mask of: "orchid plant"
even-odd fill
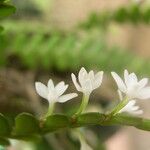
[[[48,101],[49,105],[47,113],[43,117],[38,119],[32,115],[28,113],[22,113],[17,116],[14,124],[12,128],[7,119],[4,115],[0,114],[0,143],[5,145],[9,144],[8,139],[23,139],[25,140],[30,138],[32,139],[41,135],[61,129],[69,128],[75,130],[78,138],[81,144],[81,150],[92,150],[92,147],[86,141],[82,133],[74,128],[87,126],[88,125],[99,125],[103,126],[116,125],[122,125],[133,126],[139,129],[150,131],[150,120],[139,117],[139,115],[143,113],[143,110],[135,103],[139,100],[150,99],[150,86],[148,86],[148,78],[144,78],[139,81],[137,77],[134,72],[130,74],[126,69],[124,72],[124,81],[116,72],[111,72],[112,76],[116,82],[120,99],[120,101],[115,108],[104,114],[100,112],[92,112],[84,113],[88,105],[89,100],[91,95],[93,91],[101,86],[103,78],[103,70],[96,73],[92,71],[87,72],[85,68],[82,67],[78,74],[77,78],[72,72],[71,77],[74,85],[78,92],[82,92],[83,94],[80,106],[74,114],[70,116],[63,114],[57,114],[54,112],[56,103],[63,103],[77,97],[78,95],[76,92],[67,94],[64,94],[67,89],[68,89],[68,85],[62,81],[55,85],[52,79],[49,79],[47,86],[40,82],[35,82],[35,87],[36,91],[40,96]]]
[[[144,78],[139,81],[138,82],[137,76],[133,73],[129,74],[127,70],[125,70],[124,73],[124,81],[120,78],[118,74],[114,72],[111,73],[118,86],[118,91],[120,99],[120,103],[108,114],[107,113],[108,118],[112,118],[112,116],[116,116],[116,115],[124,112],[128,113],[132,115],[139,115],[143,113],[143,109],[142,111],[136,104],[136,100],[141,99],[146,99],[150,98],[150,86],[146,86],[148,82],[148,78]],[[92,69],[89,73],[82,67],[78,74],[78,79],[72,72],[71,77],[73,82],[77,90],[78,91],[83,93],[83,96],[81,104],[79,108],[75,114],[74,117],[81,115],[81,113],[85,111],[86,107],[87,107],[90,96],[90,95],[94,89],[96,89],[101,86],[102,81],[103,77],[103,71],[98,72],[95,75]],[[58,83],[55,88],[53,81],[50,79],[48,83],[47,87],[43,84],[39,82],[36,82],[35,87],[38,94],[42,97],[48,100],[49,104],[49,107],[48,112],[45,117],[47,117],[53,113],[54,107],[56,102],[64,103],[65,102],[78,96],[78,94],[77,93],[73,93],[61,96],[66,90],[68,87],[68,85],[66,85],[62,82]],[[88,150],[86,149],[92,150],[92,149],[85,141],[83,137],[79,133],[79,139],[81,143],[81,150]]]

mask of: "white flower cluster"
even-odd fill
[[[146,99],[150,98],[150,86],[146,86],[148,83],[148,79],[146,78],[144,78],[139,81],[138,81],[137,77],[134,72],[133,74],[132,72],[130,75],[126,69],[124,72],[124,81],[114,72],[111,73],[113,77],[116,82],[118,87],[118,91],[120,96],[121,101],[123,100],[123,96],[127,98],[129,101],[126,106],[119,111],[120,113],[123,112],[127,112],[131,114],[141,114],[144,112],[141,110],[139,110],[139,106],[136,106],[136,100],[139,99]]]
[[[117,73],[113,72],[111,73],[113,77],[117,84],[120,97],[120,98],[122,102],[125,98],[128,99],[128,103],[117,113],[126,112],[127,112],[131,114],[140,114],[144,112],[138,108],[140,107],[135,105],[137,99],[146,99],[150,98],[150,86],[146,86],[148,83],[148,79],[144,78],[139,81],[138,82],[137,76],[133,73],[129,74],[127,70],[125,70],[124,73],[124,80],[121,79]],[[53,81],[50,79],[48,82],[47,86],[39,82],[36,82],[35,85],[37,93],[42,97],[48,100],[49,104],[50,105],[51,105],[57,102],[63,103],[78,96],[78,94],[76,93],[72,93],[64,95],[63,95],[66,90],[67,90],[68,86],[63,81],[59,83],[55,86],[54,85]],[[71,74],[72,80],[77,90],[83,93],[85,97],[89,97],[89,96],[93,90],[97,88],[101,85],[103,77],[103,71],[101,71],[95,74],[94,74],[93,70],[88,73],[83,66],[79,72],[78,77],[76,77],[73,73]],[[83,99],[83,103],[85,103],[84,101]],[[88,99],[86,102],[88,103]]]

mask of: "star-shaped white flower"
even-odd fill
[[[78,79],[79,83],[78,84],[76,76],[73,73],[71,74],[72,80],[77,90],[84,93],[85,95],[89,95],[92,91],[100,86],[102,82],[103,76],[103,71],[101,71],[97,73],[96,72],[95,76],[93,71],[90,71],[89,73],[85,70],[86,69],[82,67],[80,71],[79,70]]]
[[[136,100],[130,100],[126,106],[121,109],[118,113],[126,112],[133,115],[138,115],[143,114],[143,110],[139,109],[141,107],[134,105],[136,104]]]
[[[130,99],[146,99],[150,98],[150,86],[146,86],[148,82],[148,78],[144,78],[139,81],[138,81],[137,77],[134,72],[133,74],[132,72],[130,75],[126,69],[124,72],[124,81],[120,78],[118,74],[114,72],[111,73],[113,77],[117,84],[119,90],[123,93]]]
[[[46,86],[40,82],[36,82],[35,85],[36,90],[39,95],[44,98],[48,100],[50,102],[48,103],[53,103],[58,102],[63,103],[77,96],[79,96],[75,93],[72,93],[64,95],[62,94],[67,90],[68,86],[69,85],[65,85],[65,83],[63,81],[58,83],[55,87],[54,84],[52,80],[50,79],[48,82],[47,86]]]
[[[122,104],[122,102],[127,100],[126,106],[125,104],[117,113],[127,112],[128,113],[132,115],[138,115],[143,114],[143,110],[141,110],[139,106],[135,105],[136,104],[136,100],[125,99],[127,98],[125,97],[124,99],[122,93],[118,88],[118,92],[119,98],[121,102]]]

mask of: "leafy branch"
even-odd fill
[[[52,70],[54,69],[60,72],[73,71],[82,66],[80,65],[90,68],[94,67],[98,69],[102,69],[108,72],[111,70],[117,70],[121,71],[129,65],[128,69],[132,70],[139,73],[146,74],[150,74],[149,69],[144,69],[145,64],[150,69],[150,64],[148,60],[143,59],[118,47],[111,47],[111,48],[107,46],[107,42],[104,41],[102,32],[97,35],[93,34],[95,33],[87,32],[83,37],[76,33],[67,33],[63,34],[63,32],[54,32],[50,31],[50,32],[37,29],[30,27],[30,29],[26,29],[24,25],[19,29],[15,27],[21,26],[19,25],[9,24],[5,24],[8,30],[5,30],[5,33],[3,33],[3,37],[0,37],[0,42],[3,43],[0,47],[1,51],[1,57],[0,66],[8,66],[12,65],[12,59],[14,58],[16,63],[17,61],[19,65],[20,63],[20,67],[31,69],[36,69],[41,68],[44,70]],[[36,31],[31,31],[34,29]]]
[[[137,4],[129,6],[128,7],[124,7],[124,6],[117,9],[113,11],[108,10],[106,11],[100,12],[99,14],[95,13],[91,14],[89,18],[84,22],[78,26],[86,29],[99,26],[106,27],[111,23],[114,22],[121,24],[128,23],[135,24],[142,23],[149,24],[150,22],[150,10],[149,6],[148,8],[141,7],[143,6]]]
[[[124,114],[118,114],[110,118],[108,115],[95,112],[96,113],[85,113],[78,116],[69,116],[61,114],[56,114],[49,116],[44,120],[40,120],[36,118],[31,114],[27,113],[22,113],[15,117],[14,126],[11,126],[8,120],[8,118],[1,114],[0,115],[0,144],[8,144],[8,138],[14,139],[27,140],[31,139],[36,139],[45,134],[60,130],[61,129],[70,128],[68,129],[74,128],[97,125],[98,126],[106,126],[119,125],[132,126],[146,131],[150,131],[150,120],[133,116],[131,116]]]

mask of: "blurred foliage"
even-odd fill
[[[109,47],[105,39],[105,33],[96,30],[95,32],[89,31],[84,32],[82,31],[78,32],[66,33],[58,31],[54,31],[48,30],[44,27],[25,27],[29,25],[25,24],[19,28],[20,25],[15,25],[7,23],[5,25],[7,28],[0,38],[1,45],[0,46],[1,51],[0,52],[0,66],[10,66],[15,65],[15,67],[27,68],[34,69],[55,70],[61,72],[70,71],[74,71],[82,66],[89,68],[93,68],[110,72],[110,70],[116,70],[121,72],[125,68],[134,71],[138,73],[146,74],[150,74],[149,69],[150,71],[150,61],[142,59],[132,53],[115,46]],[[143,68],[146,65],[148,69]]]
[[[7,3],[9,2],[6,0],[0,0],[0,20],[14,13],[16,9],[15,8],[15,7]],[[3,28],[0,24],[0,34],[3,30]]]
[[[92,13],[87,20],[79,25],[79,26],[88,29],[86,28],[90,28],[98,26],[105,27],[109,24],[113,22],[116,22],[120,24],[126,23],[130,23],[135,25],[141,23],[149,24],[150,22],[150,7],[142,7],[141,5],[135,4],[137,5],[133,5],[126,7],[121,7],[113,11],[109,10],[102,11],[102,12],[98,14],[99,13]]]
[[[1,19],[10,15],[15,12],[16,8],[15,10],[15,7],[7,3],[9,2],[6,0],[0,0],[0,19]]]
[[[40,17],[42,14],[42,12],[36,2],[37,0],[36,1],[32,0],[20,0],[22,1],[18,0],[12,0],[13,3],[17,9],[17,11],[14,15],[13,18],[18,19],[18,18],[23,19],[27,17],[27,18],[31,17],[29,18],[33,17],[31,18]]]

